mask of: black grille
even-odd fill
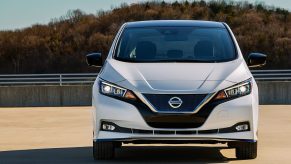
[[[193,112],[194,110],[202,101],[207,95],[208,94],[143,94],[148,101],[152,104],[157,111],[164,112]],[[183,102],[181,106],[178,108],[172,108],[169,104],[169,100],[174,97],[179,97],[182,101]]]

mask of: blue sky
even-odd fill
[[[66,14],[68,10],[76,9],[80,9],[87,13],[91,13],[95,14],[99,9],[108,10],[119,5],[124,2],[129,4],[135,2],[142,1],[146,0],[0,0],[0,30],[5,30],[21,28],[30,26],[37,23],[42,24],[48,23],[52,18],[58,18]],[[277,7],[281,7],[286,9],[291,10],[291,0],[263,0],[259,1],[255,0],[247,0],[250,2],[263,2],[268,5],[273,5]],[[164,0],[167,1],[174,1],[172,0]]]

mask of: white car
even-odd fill
[[[100,52],[87,55],[87,63],[92,66],[103,66],[93,86],[92,104],[94,108],[93,113],[93,154],[95,160],[113,158],[115,148],[120,148],[123,143],[143,144],[162,143],[226,143],[231,147],[236,148],[236,156],[240,159],[252,159],[257,157],[258,107],[258,88],[248,66],[263,66],[266,61],[266,55],[258,53],[250,53],[247,65],[240,50],[239,46],[232,32],[227,24],[220,22],[181,20],[145,21],[125,23],[120,29],[115,38],[107,58],[103,64]]]

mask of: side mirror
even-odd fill
[[[265,65],[266,64],[266,60],[267,56],[265,54],[257,53],[250,53],[249,57],[248,55],[247,63],[249,67],[260,67]]]
[[[87,55],[86,54],[87,64],[90,66],[102,66],[103,62],[102,64],[102,58],[101,53],[92,53]]]

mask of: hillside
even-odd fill
[[[289,11],[283,9],[265,6],[261,4],[254,5],[246,2],[212,1],[207,3],[203,1],[190,2],[186,1],[182,2],[167,3],[163,2],[148,2],[137,4],[128,5],[124,4],[117,8],[107,11],[100,11],[95,15],[88,15],[79,10],[69,11],[66,15],[52,21],[47,25],[35,25],[31,27],[15,31],[4,31],[0,32],[0,73],[58,73],[81,72],[89,72],[96,71],[96,69],[87,67],[85,60],[85,55],[89,52],[101,52],[106,56],[114,35],[123,23],[128,21],[170,19],[185,19],[222,21],[228,23],[237,38],[243,53],[246,57],[251,52],[260,52],[268,54],[268,65],[263,69],[291,69],[291,15]]]

